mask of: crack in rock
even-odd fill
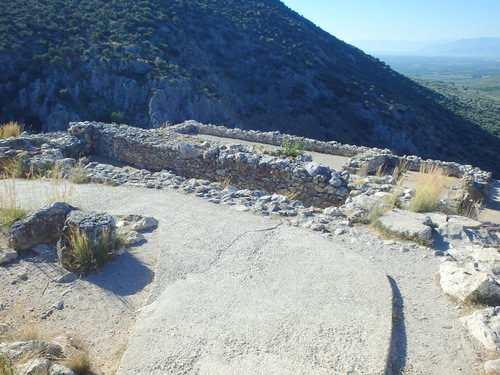
[[[209,264],[205,270],[200,273],[202,273],[206,272],[212,268],[221,258],[223,254],[224,253],[228,250],[239,240],[245,236],[251,233],[255,233],[273,231],[275,230],[284,224],[283,222],[282,222],[277,225],[273,227],[263,229],[255,230],[250,230],[242,233],[232,240],[229,245],[222,249],[216,251],[216,256],[214,260]]]

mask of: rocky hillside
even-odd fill
[[[289,9],[278,0],[22,0],[2,0],[0,8],[0,121],[15,120],[28,124],[35,130],[51,131],[66,128],[69,121],[88,120],[111,121],[145,127],[156,127],[166,122],[177,123],[187,119],[258,130],[279,130],[318,139],[392,148],[398,152],[469,163],[500,173],[496,150],[500,149],[500,139],[492,137],[470,122],[439,105],[435,94],[393,71],[383,63],[338,40]]]

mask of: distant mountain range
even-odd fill
[[[367,53],[375,55],[388,55],[392,54],[397,55],[439,56],[468,57],[500,57],[500,38],[475,38],[473,39],[468,39],[452,41],[440,41],[442,42],[430,41],[419,42],[411,41],[406,41],[362,40],[354,42],[353,44]]]
[[[87,120],[110,121],[150,128],[191,119],[202,122],[260,130],[276,130],[323,140],[335,140],[346,143],[390,148],[400,153],[417,154],[424,157],[468,163],[500,172],[499,156],[500,139],[439,104],[440,96],[396,72],[379,60],[335,38],[288,8],[278,0],[1,0],[0,5],[0,122],[15,120],[25,123],[35,130],[53,131],[66,129],[69,121]]]

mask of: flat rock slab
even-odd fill
[[[162,248],[149,303],[143,310],[122,360],[119,374],[159,374],[172,373],[195,374],[345,374],[351,372],[359,374],[384,374],[390,343],[392,324],[392,291],[386,275],[369,260],[344,250],[345,245],[339,240],[328,240],[322,235],[283,224],[278,221],[238,212],[185,196],[167,194],[163,191],[153,205],[156,212],[149,213],[158,218]]]
[[[123,359],[119,374],[163,374],[167,373],[204,374],[347,374],[384,374],[390,339],[392,312],[392,293],[386,275],[366,259],[345,252],[317,234],[263,220],[268,227],[263,229],[248,229],[230,241],[230,229],[226,235],[228,242],[221,248],[219,258],[205,268],[165,285],[155,301],[145,308]],[[207,252],[212,240],[205,236],[203,245],[194,237],[192,245],[200,255]],[[169,274],[178,272],[175,261],[167,266]],[[239,224],[233,218],[227,229]],[[225,236],[216,229],[214,236]],[[219,237],[214,244],[218,247]]]
[[[411,236],[417,236],[426,239],[432,239],[432,229],[430,226],[432,222],[428,215],[424,214],[411,212],[398,209],[394,209],[384,214],[380,219],[381,224],[389,230]]]

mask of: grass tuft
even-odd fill
[[[4,178],[2,179],[9,178],[26,178],[30,176],[29,172],[25,165],[26,158],[20,157],[16,157],[4,162],[0,167],[0,172]]]
[[[84,275],[98,268],[111,259],[114,255],[114,251],[117,246],[117,241],[111,236],[109,232],[103,232],[101,236],[100,241],[96,243],[92,243],[86,234],[78,228],[75,229],[71,228],[68,239],[69,245],[68,254],[70,259],[65,266],[69,269],[74,271],[80,275]]]
[[[3,179],[2,182],[3,188],[3,192],[0,196],[0,234],[6,235],[11,227],[16,221],[20,219],[30,211],[22,209],[18,206],[17,199],[17,195],[15,185],[15,180],[9,179]]]
[[[87,173],[83,165],[78,165],[73,168],[70,169],[67,173],[68,180],[76,184],[86,184],[90,182],[90,179],[87,175]]]
[[[12,361],[10,359],[7,354],[0,354],[0,375],[13,375],[14,373],[14,365]]]
[[[439,205],[439,199],[446,185],[446,181],[447,175],[442,168],[434,166],[428,167],[422,166],[418,175],[417,176],[415,195],[411,201],[409,207],[410,210],[416,212],[431,212],[436,211]]]
[[[90,358],[86,352],[80,350],[76,350],[68,355],[64,361],[64,365],[68,367],[77,375],[84,375],[91,374],[91,362]]]
[[[24,129],[23,125],[20,125],[16,122],[12,122],[11,120],[11,122],[0,125],[0,139],[4,139],[6,138],[20,136],[22,133]]]

